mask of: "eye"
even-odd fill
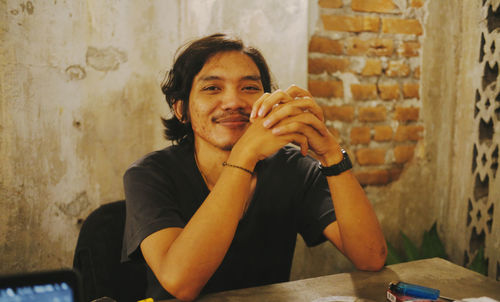
[[[258,86],[245,86],[243,89],[243,90],[253,92],[257,92],[261,91],[261,88]]]
[[[202,88],[203,91],[214,91],[220,89],[216,86],[210,85],[212,86],[207,86]]]

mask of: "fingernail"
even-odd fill
[[[279,128],[274,128],[273,130],[272,128],[272,133],[275,134],[279,134],[281,131],[281,129]]]
[[[250,116],[251,119],[255,118],[255,112],[253,109]]]
[[[269,128],[269,126],[271,122],[268,118],[267,120],[264,121],[263,124],[264,127]]]
[[[259,116],[263,116],[264,114],[264,108],[260,108],[258,114]]]

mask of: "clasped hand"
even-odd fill
[[[251,124],[238,143],[243,143],[248,147],[256,150],[248,150],[257,154],[257,160],[261,160],[269,156],[288,143],[292,143],[299,146],[302,154],[306,155],[309,149],[316,153],[323,164],[327,163],[326,158],[340,156],[340,146],[335,138],[326,127],[321,107],[315,102],[311,94],[306,90],[293,85],[285,91],[278,90],[272,93],[265,93],[254,103],[250,118]]]

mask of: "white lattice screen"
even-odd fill
[[[500,139],[500,76],[499,72],[500,58],[500,0],[482,0],[482,16],[484,21],[479,24],[481,28],[481,38],[479,64],[483,72],[481,81],[476,89],[476,95],[474,111],[474,127],[473,154],[471,172],[472,185],[468,197],[468,212],[466,224],[466,234],[468,242],[464,255],[464,264],[468,265],[483,247],[488,265],[488,275],[500,280],[500,245],[499,241],[500,235],[500,227],[496,212],[500,211],[500,189],[494,184],[498,184],[498,163]]]

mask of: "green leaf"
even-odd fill
[[[438,235],[437,231],[436,222],[435,222],[429,231],[424,232],[423,237],[422,244],[420,248],[420,256],[424,259],[429,258],[438,257],[446,259],[448,258],[443,244]]]
[[[484,257],[484,248],[485,247],[481,246],[478,251],[476,255],[471,263],[468,267],[468,268],[481,274],[486,275],[488,270],[487,263]]]
[[[403,239],[403,245],[407,258],[408,261],[411,261],[421,259],[419,251],[415,244],[401,231],[400,234]]]
[[[395,248],[388,242],[386,240],[388,251],[388,252],[386,260],[386,265],[390,265],[399,263],[404,262],[405,262],[402,258],[397,252]]]

